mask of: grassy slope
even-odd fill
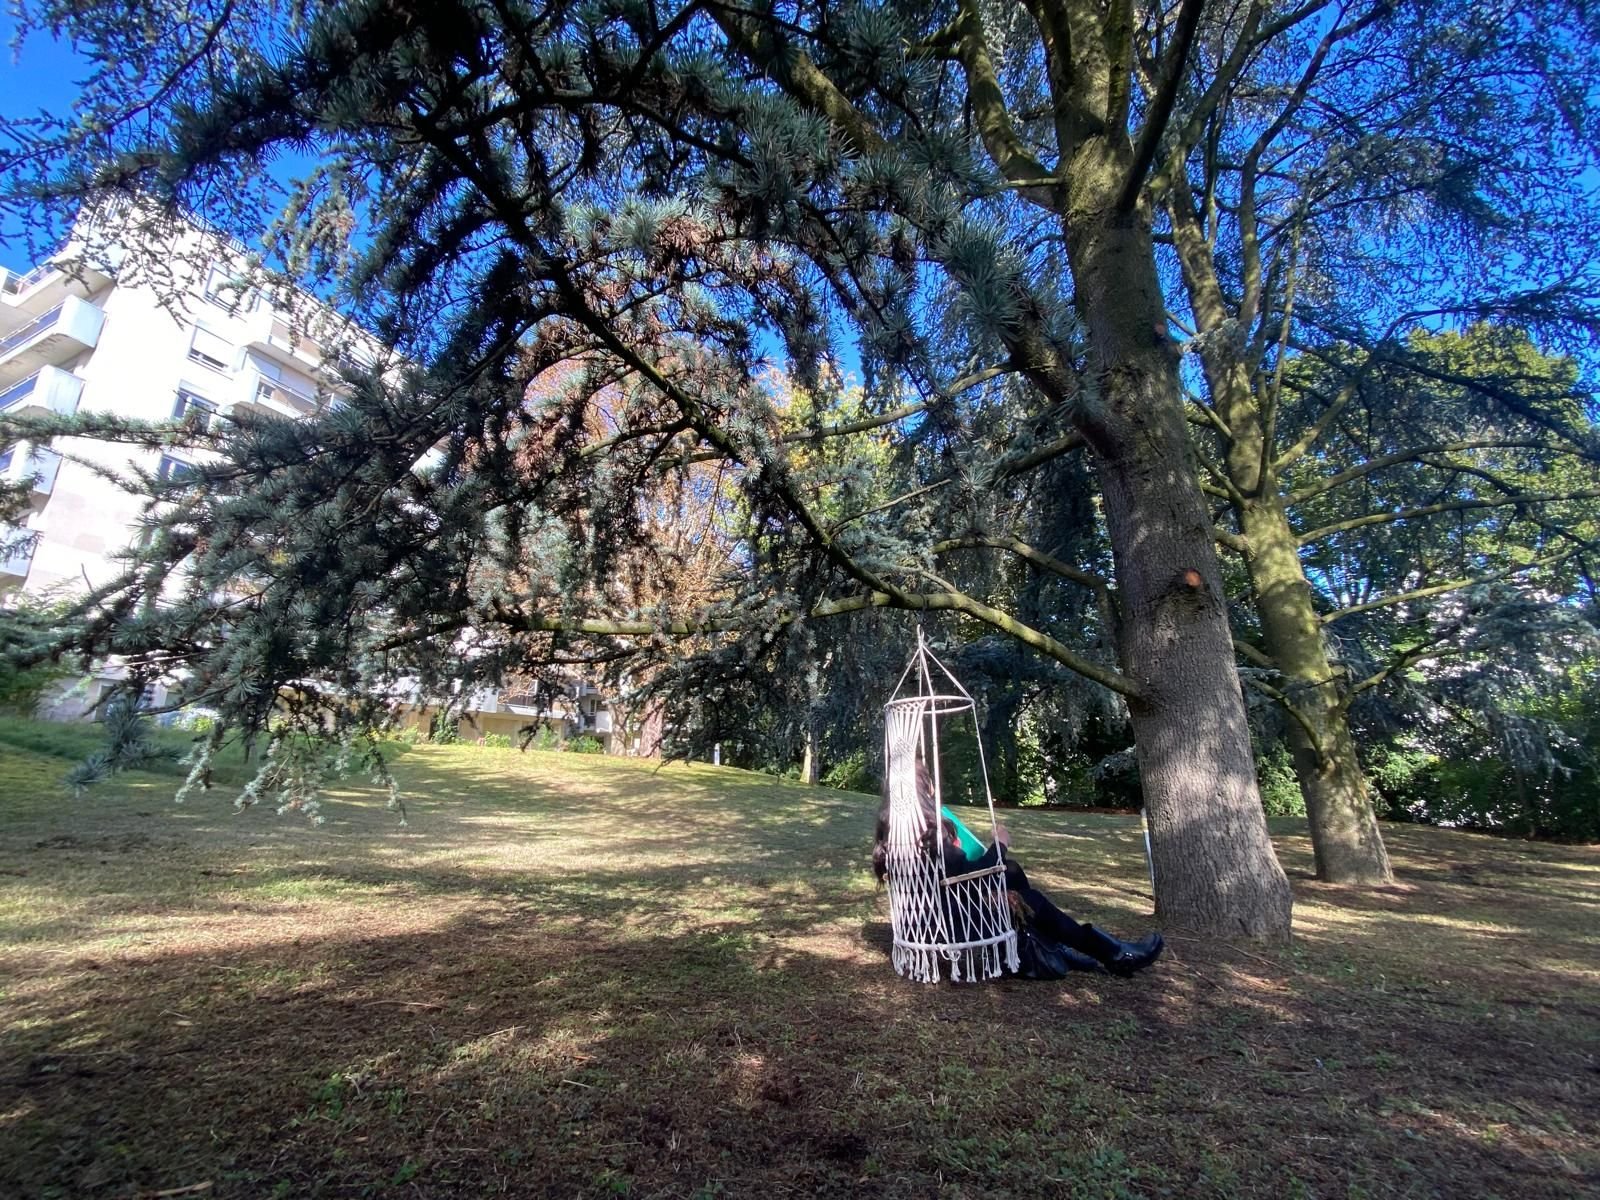
[[[213,1196],[731,1195],[1038,1196],[1581,1196],[1600,1188],[1600,853],[1402,827],[1387,831],[1404,886],[1374,896],[1312,884],[1304,829],[1284,824],[1277,843],[1299,891],[1296,947],[1282,953],[1174,939],[1163,963],[1141,979],[925,988],[899,982],[886,963],[885,904],[862,865],[874,801],[725,770],[460,747],[416,747],[395,764],[410,797],[411,825],[400,829],[368,788],[345,794],[320,828],[209,798],[175,809],[173,775],[127,775],[81,803],[64,798],[55,782],[71,746],[16,724],[0,727],[0,1196],[125,1196],[208,1182]],[[1136,825],[1123,817],[1007,816],[1029,871],[1070,908],[1121,931],[1143,931],[1150,902]]]

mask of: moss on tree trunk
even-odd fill
[[[1320,623],[1298,553],[1298,543],[1276,492],[1270,496],[1242,506],[1241,525],[1249,544],[1248,568],[1256,597],[1264,647],[1283,676],[1282,690],[1295,711],[1288,728],[1296,773],[1306,805],[1319,878],[1330,882],[1373,885],[1393,882],[1392,870],[1369,798],[1367,785],[1348,721],[1337,674],[1328,659]]]

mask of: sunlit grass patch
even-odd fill
[[[461,746],[416,746],[395,762],[411,818],[404,828],[360,780],[337,787],[319,827],[263,809],[234,814],[227,791],[174,807],[175,776],[131,773],[75,802],[56,786],[65,757],[0,741],[0,780],[22,781],[28,796],[0,805],[0,1063],[0,1175],[4,1196],[126,1196],[211,1180],[214,1195],[862,1195],[1119,1196],[1580,1195],[1599,1166],[1591,1077],[1600,1026],[1594,1003],[1596,853],[1409,828],[1392,831],[1403,887],[1369,894],[1313,884],[1303,823],[1280,824],[1278,840],[1300,892],[1298,942],[1290,950],[1172,938],[1164,962],[1140,980],[922,988],[898,982],[888,965],[885,901],[864,863],[876,800],[715,768]],[[1029,872],[1080,915],[1133,934],[1153,923],[1140,824],[1128,816],[1027,811],[1006,816]]]

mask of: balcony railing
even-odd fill
[[[291,382],[268,374],[256,348],[252,347],[233,391],[233,397],[228,406],[237,406],[295,419],[315,413],[327,405],[328,397],[318,397],[314,388],[302,385],[298,380]],[[305,370],[304,363],[298,369]]]
[[[325,349],[318,340],[303,331],[297,331],[280,319],[271,304],[264,302],[246,316],[246,343],[254,350],[265,354],[273,360],[291,365],[302,371],[322,365]]]
[[[521,715],[555,715],[548,702],[542,702],[540,697],[534,693],[521,692],[502,694],[498,702],[507,709],[518,710],[527,710]]]
[[[16,295],[28,290],[58,268],[53,263],[45,262],[36,266],[24,274],[19,275],[0,267],[0,294]]]
[[[84,381],[74,375],[55,366],[45,366],[34,374],[0,391],[0,412],[10,412],[13,416],[28,413],[39,415],[50,413],[66,416],[76,412]]]
[[[20,358],[30,352],[44,353],[48,357],[64,358],[95,346],[104,322],[104,312],[97,306],[74,296],[69,296],[57,305],[0,339],[0,363]]]
[[[65,306],[64,301],[0,340],[0,356],[8,354],[15,348],[33,339],[44,329],[56,323],[61,316]]]
[[[274,380],[264,376],[259,378],[255,392],[255,402],[271,407],[288,408],[295,411],[297,415],[313,411],[320,405],[313,394],[279,380]]]

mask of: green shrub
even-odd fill
[[[508,749],[513,747],[515,743],[511,735],[498,733],[486,733],[479,739],[479,744],[486,748]]]
[[[1568,841],[1600,840],[1600,773],[1585,741],[1559,751],[1557,768],[1551,773],[1520,772],[1495,754],[1480,748],[1470,756],[1446,758],[1429,751],[1402,745],[1379,746],[1367,754],[1366,768],[1378,810],[1393,819]]]
[[[67,760],[82,759],[102,747],[105,737],[100,725],[87,721],[59,722],[40,720],[7,719],[0,722],[0,742],[26,751]]]
[[[177,714],[171,725],[172,728],[183,730],[198,736],[210,733],[216,725],[216,718],[208,714],[183,711]]]
[[[605,750],[604,745],[597,739],[588,735],[581,735],[568,741],[565,747],[567,752],[578,754],[603,754]]]
[[[45,693],[57,684],[73,676],[75,672],[59,666],[48,664],[22,669],[12,667],[0,657],[0,713],[25,717],[34,716]]]
[[[866,750],[857,750],[831,766],[820,778],[824,786],[841,790],[876,794],[881,788],[881,782],[868,766]]]
[[[531,731],[531,727],[525,727],[520,731],[523,749],[530,748],[543,751],[552,751],[561,749],[561,741],[559,735],[548,725],[542,725],[535,731]]]
[[[1296,777],[1291,752],[1279,741],[1257,758],[1258,785],[1262,804],[1266,814],[1272,817],[1305,816],[1306,812],[1303,795]]]
[[[432,744],[449,745],[458,743],[460,739],[459,720],[452,716],[437,715],[431,720],[429,730],[428,739]]]

